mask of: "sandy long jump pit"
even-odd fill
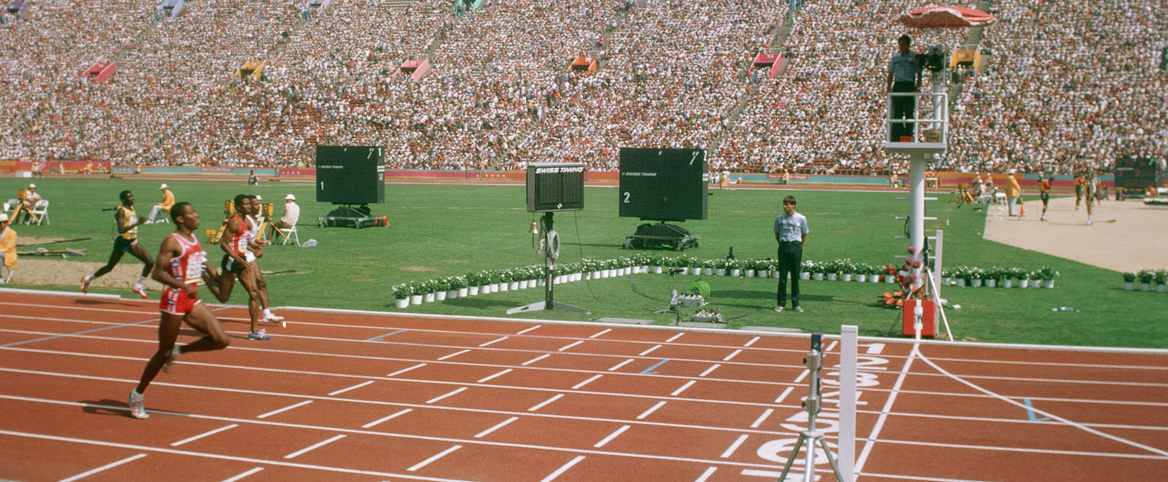
[[[1041,201],[1036,200],[1025,202],[1025,217],[1009,217],[1005,205],[992,205],[988,207],[984,235],[985,239],[1068,259],[1103,268],[1124,272],[1168,267],[1168,209],[1146,207],[1142,201],[1122,201],[1106,200],[1094,209],[1093,225],[1087,226],[1087,214],[1085,204],[1080,211],[1075,211],[1075,201],[1073,197],[1050,198],[1046,221],[1040,221],[1042,210]]]

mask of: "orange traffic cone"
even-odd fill
[[[1023,203],[1019,203],[1019,217],[1025,217],[1025,212],[1024,205]]]

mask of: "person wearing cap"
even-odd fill
[[[37,202],[43,199],[36,191],[36,185],[30,182],[25,199],[22,201],[24,206],[23,219],[26,223],[31,216],[32,215],[28,213],[33,210]]]
[[[9,273],[17,267],[17,258],[16,245],[17,233],[9,227],[9,216],[4,213],[0,213],[0,258],[4,267],[8,267]],[[0,278],[0,282],[3,282],[3,278]]]
[[[155,204],[148,216],[148,218],[145,224],[152,224],[160,216],[168,216],[171,209],[175,203],[175,196],[168,188],[168,184],[161,184],[160,189],[163,194],[162,202]]]
[[[135,201],[132,192],[128,190],[124,190],[118,195],[122,205],[115,209],[114,220],[118,235],[114,240],[113,250],[106,264],[93,273],[83,277],[81,281],[81,292],[86,293],[92,281],[111,272],[127,252],[144,262],[144,266],[139,277],[131,289],[143,299],[149,298],[144,288],[145,279],[153,272],[154,262],[149,253],[138,241],[137,228],[147,221],[137,217],[133,206]]]
[[[1020,186],[1015,177],[1015,170],[1011,169],[1008,172],[1006,187],[1006,192],[1008,207],[1008,216],[1017,216],[1017,211],[1016,207],[1018,203],[1018,198],[1020,191]]]
[[[288,194],[285,198],[284,212],[280,219],[276,220],[272,225],[273,231],[268,237],[268,239],[274,239],[276,228],[281,229],[291,229],[298,220],[300,213],[300,208],[296,202],[294,194]]]

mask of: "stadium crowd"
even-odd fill
[[[303,3],[278,0],[189,1],[181,17],[158,19],[156,0],[127,0],[92,9],[77,1],[45,0],[18,18],[5,12],[0,27],[0,72],[6,108],[0,115],[0,160],[114,160],[119,164],[270,166],[310,165],[315,144],[384,145],[388,167],[438,169],[522,168],[528,160],[586,162],[591,169],[616,170],[619,147],[709,147],[711,167],[718,170],[886,174],[905,171],[905,158],[883,152],[885,98],[883,76],[897,36],[906,31],[895,19],[915,5],[907,1],[808,0],[800,6],[784,49],[784,73],[772,81],[746,75],[751,59],[768,48],[789,4],[759,0],[653,1],[638,9],[628,1],[490,0],[476,11],[453,8],[449,0],[418,0],[402,10],[377,0],[337,0],[325,12],[305,12]],[[954,103],[949,150],[936,165],[940,169],[966,171],[1042,170],[1067,175],[1082,164],[1106,171],[1116,156],[1168,157],[1167,76],[1156,64],[1168,36],[1168,22],[1151,5],[1123,0],[1084,3],[996,0],[992,6],[1000,21],[985,29],[980,48],[993,55],[989,69],[963,76],[963,93]],[[947,31],[912,31],[915,51],[930,45],[959,46],[968,30]],[[92,64],[116,60],[117,73],[99,85],[78,75]],[[405,60],[428,60],[430,69],[420,80],[395,73]],[[567,70],[577,55],[597,56],[601,68],[591,75]],[[231,76],[248,61],[267,61],[262,81]]]

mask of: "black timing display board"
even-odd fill
[[[384,168],[382,148],[375,146],[316,146],[316,202],[327,202],[335,204],[349,204],[360,205],[384,202]]]
[[[1116,159],[1115,170],[1115,187],[1122,189],[1144,189],[1156,183],[1157,165],[1152,159],[1138,158],[1128,156]]]
[[[707,198],[709,175],[705,149],[692,149],[620,148],[619,216],[664,221],[703,220],[707,218]]]

